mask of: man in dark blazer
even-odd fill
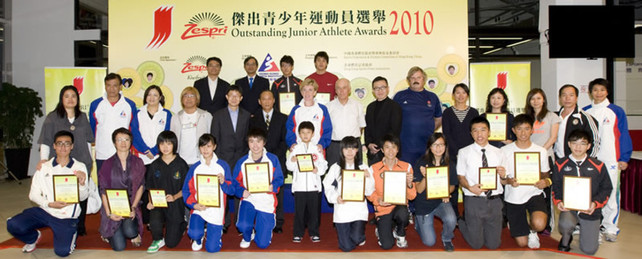
[[[274,108],[275,100],[273,93],[269,90],[265,89],[260,95],[258,102],[261,108],[254,115],[250,120],[250,128],[257,128],[261,129],[267,133],[267,139],[265,147],[267,151],[276,155],[279,159],[282,168],[284,168],[286,156],[286,152],[288,148],[285,141],[286,129],[285,125],[288,117]],[[282,227],[284,222],[283,209],[283,188],[280,188],[277,197],[278,202],[276,209],[276,225],[272,232],[276,233],[282,233]],[[284,172],[284,177],[286,177],[286,172]]]
[[[371,165],[381,160],[383,156],[381,149],[383,144],[380,140],[387,134],[392,134],[398,137],[400,136],[402,114],[401,107],[395,102],[388,97],[389,89],[387,79],[383,77],[379,76],[373,80],[372,87],[376,100],[369,104],[366,110],[366,127],[364,133],[366,146],[368,149],[368,164]]]
[[[214,113],[211,128],[211,134],[217,139],[217,146],[215,152],[218,157],[228,163],[231,169],[235,167],[237,160],[248,153],[248,148],[247,135],[249,128],[250,113],[239,107],[240,103],[243,98],[242,91],[239,87],[233,85],[229,87],[226,96],[228,106]],[[228,209],[225,216],[224,232],[227,232],[227,228],[231,225],[232,221]],[[235,204],[234,209],[238,212],[239,198],[234,198]]]
[[[217,111],[227,106],[226,94],[229,87],[229,83],[218,77],[221,71],[222,63],[221,59],[217,57],[211,57],[207,59],[207,66],[208,76],[200,79],[194,82],[194,86],[198,91],[201,97],[198,107],[209,112],[213,115]]]
[[[245,77],[240,78],[235,81],[235,85],[239,86],[243,92],[243,99],[240,104],[241,108],[245,109],[253,115],[260,110],[258,102],[261,93],[265,90],[269,90],[270,83],[268,79],[261,77],[257,75],[258,61],[252,56],[248,56],[244,61],[244,68],[247,74]]]

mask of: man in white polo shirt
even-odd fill
[[[342,78],[335,83],[336,98],[327,104],[328,111],[331,118],[333,131],[332,132],[332,141],[326,151],[326,159],[329,165],[339,162],[340,156],[340,142],[344,137],[351,136],[360,140],[362,129],[366,126],[364,110],[362,104],[350,98],[351,89],[349,80]]]

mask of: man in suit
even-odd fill
[[[217,147],[215,152],[219,159],[226,161],[231,167],[235,166],[238,159],[247,154],[248,150],[247,139],[247,135],[249,128],[250,113],[239,106],[243,98],[242,91],[238,86],[232,85],[227,91],[226,97],[228,106],[214,113],[211,128],[211,134],[217,139]],[[227,232],[227,228],[232,224],[231,216],[226,210],[224,232]],[[235,202],[234,209],[238,211],[239,198],[234,198]]]
[[[200,79],[194,82],[194,86],[198,91],[200,96],[201,96],[198,108],[208,111],[212,115],[217,111],[227,106],[226,94],[229,87],[229,83],[218,77],[220,73],[222,65],[221,59],[217,57],[211,57],[207,59],[207,66],[208,76]]]
[[[240,105],[243,109],[247,110],[252,115],[260,110],[258,102],[260,95],[264,90],[268,90],[270,85],[269,80],[265,78],[261,77],[256,74],[258,66],[258,61],[252,56],[248,56],[244,61],[244,68],[247,74],[247,75],[243,77],[236,80],[235,83],[243,91],[244,95]]]
[[[279,159],[282,168],[284,168],[286,156],[287,146],[285,141],[286,129],[285,124],[287,120],[287,116],[274,108],[275,100],[273,93],[269,90],[264,90],[260,95],[258,102],[261,108],[254,115],[250,120],[250,128],[257,128],[261,129],[267,133],[267,140],[265,146],[267,151],[276,155]],[[281,188],[277,194],[276,221],[276,225],[272,232],[276,233],[282,233],[282,227],[284,222],[283,211],[283,188]],[[286,176],[285,170],[283,171],[284,177]]]

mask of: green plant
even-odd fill
[[[42,107],[42,101],[37,92],[32,89],[24,87],[20,87],[7,83],[3,83],[0,92],[0,126],[4,133],[4,141],[6,148],[30,148],[32,144],[32,140],[36,118],[43,116]]]

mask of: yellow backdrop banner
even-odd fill
[[[524,112],[525,101],[527,93],[531,90],[530,80],[531,62],[515,62],[513,63],[476,63],[470,64],[470,88],[471,92],[470,97],[470,105],[475,108],[481,113],[485,112],[486,100],[489,92],[494,88],[503,88],[508,97],[508,109],[515,115],[519,114]]]
[[[408,69],[413,66],[423,67],[434,84],[425,86],[450,104],[450,90],[455,83],[467,82],[468,68],[468,41],[467,1],[461,0],[446,1],[426,0],[391,1],[387,0],[273,1],[248,0],[244,1],[181,0],[147,1],[113,0],[109,2],[109,71],[119,73],[124,79],[124,94],[141,106],[144,89],[152,84],[161,86],[166,98],[166,107],[176,112],[181,107],[176,97],[184,87],[193,85],[194,81],[207,75],[205,62],[208,57],[217,56],[223,61],[220,77],[230,83],[245,75],[243,60],[249,56],[255,56],[259,62],[258,74],[273,80],[280,78],[279,61],[283,55],[291,55],[295,61],[294,75],[302,79],[314,72],[313,58],[316,52],[324,50],[330,55],[328,71],[351,80],[354,99],[366,105],[374,99],[371,90],[371,80],[377,76],[387,77],[392,93],[407,87],[405,79]]]

